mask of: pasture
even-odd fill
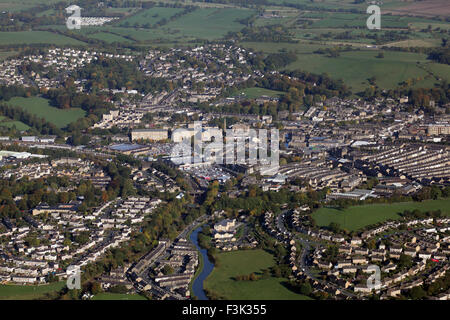
[[[84,117],[85,111],[81,109],[77,108],[68,109],[64,110],[63,109],[59,109],[50,105],[48,100],[38,97],[25,98],[21,97],[15,97],[6,102],[8,104],[13,106],[17,106],[28,112],[36,115],[36,116],[44,118],[45,120],[54,124],[58,127],[62,128],[66,126],[70,123],[75,121],[80,118]]]
[[[81,45],[85,44],[85,43],[75,39],[47,31],[19,31],[15,32],[0,32],[0,45],[8,45],[31,44],[42,44],[65,45]]]

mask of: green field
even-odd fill
[[[24,123],[20,121],[6,120],[5,119],[0,121],[0,126],[5,127],[12,128],[14,125],[18,131],[25,131],[29,129],[30,127]]]
[[[318,226],[328,226],[331,222],[335,222],[339,224],[341,228],[351,231],[356,231],[368,225],[374,224],[385,221],[389,219],[398,219],[402,218],[397,214],[409,209],[411,211],[417,209],[423,212],[430,211],[441,210],[443,214],[450,215],[450,198],[446,199],[436,200],[431,200],[420,202],[409,202],[386,204],[374,204],[358,206],[352,206],[344,210],[340,210],[335,208],[325,207],[321,208],[313,213],[312,215]]]
[[[94,300],[147,300],[145,297],[137,294],[127,294],[107,293],[101,293],[97,295],[96,295],[91,299]]]
[[[123,37],[112,33],[106,32],[95,32],[97,33],[87,34],[85,35],[88,36],[90,38],[101,40],[110,43],[116,42],[123,43],[132,42],[132,41]]]
[[[37,97],[27,98],[19,97],[15,97],[6,102],[10,105],[17,106],[29,112],[45,119],[60,128],[64,127],[80,118],[84,117],[85,111],[79,108],[74,108],[65,110],[50,106],[49,101],[43,98]]]
[[[178,8],[154,7],[149,9],[143,10],[121,21],[119,25],[122,26],[133,26],[137,24],[141,26],[148,24],[151,26],[159,22],[164,19],[168,19],[178,13],[184,9]]]
[[[26,300],[39,299],[43,298],[46,293],[51,293],[60,291],[65,285],[64,281],[61,282],[53,283],[46,285],[38,285],[40,286],[32,285],[0,285],[0,300]]]
[[[341,52],[339,57],[332,58],[322,54],[315,54],[316,49],[328,47],[317,44],[303,43],[294,44],[290,43],[285,44],[267,43],[243,42],[243,46],[257,51],[261,51],[265,53],[273,53],[283,49],[297,53],[297,60],[286,67],[286,70],[299,70],[311,72],[317,74],[326,73],[334,79],[343,79],[346,84],[352,87],[354,93],[362,91],[369,86],[368,79],[375,75],[377,85],[381,88],[396,88],[400,83],[409,79],[415,79],[416,86],[429,87],[433,87],[436,82],[435,76],[443,79],[450,80],[450,69],[448,65],[434,63],[427,59],[425,54],[389,51],[384,51],[384,58],[375,58],[378,54],[379,50],[371,49],[364,49],[353,51]]]
[[[221,38],[229,32],[234,32],[240,30],[245,26],[237,21],[238,20],[248,17],[255,12],[251,10],[231,8],[220,9],[210,8],[205,9],[198,9],[175,20],[168,23],[166,27],[171,30],[179,32],[178,36],[194,39],[198,38],[211,40]]]
[[[37,44],[42,43],[42,44],[65,45],[82,45],[86,43],[71,38],[54,33],[46,31],[19,31],[17,32],[0,32],[0,45],[6,45],[29,44]]]
[[[277,97],[281,96],[285,94],[285,92],[273,90],[262,88],[257,87],[253,87],[251,88],[247,88],[240,91],[239,90],[239,95],[243,96],[249,99],[254,99],[262,96]]]
[[[255,281],[236,281],[232,278],[238,275],[249,274],[253,272],[258,273],[273,266],[275,262],[273,256],[265,251],[259,249],[257,250],[248,250],[219,253],[217,256],[219,260],[219,266],[215,267],[204,283],[205,289],[213,292],[218,295],[227,299],[260,300],[306,300],[311,298],[292,292],[283,285],[288,279],[272,277]]]

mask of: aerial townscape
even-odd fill
[[[450,300],[450,6],[447,0],[283,0],[132,0],[128,1],[0,0],[0,300],[174,300],[183,301],[201,300]],[[367,6],[381,6],[381,29],[370,29],[367,22]],[[68,28],[67,19],[81,7],[81,20],[74,19],[77,28]]]

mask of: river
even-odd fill
[[[191,242],[194,243],[197,248],[200,252],[203,258],[203,267],[200,273],[194,281],[192,288],[193,293],[197,298],[199,300],[208,300],[203,287],[203,282],[212,271],[214,267],[214,265],[209,259],[207,254],[207,250],[200,247],[198,243],[198,233],[201,231],[202,227],[199,227],[191,233],[190,238]]]

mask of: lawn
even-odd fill
[[[65,285],[65,281],[53,283],[46,285],[38,285],[40,286],[32,285],[0,285],[0,300],[26,300],[39,299],[43,298],[46,293],[59,292]]]
[[[411,211],[417,209],[424,212],[427,211],[434,211],[439,209],[448,216],[450,215],[450,198],[447,199],[431,200],[420,202],[408,202],[388,204],[374,204],[358,206],[352,206],[344,210],[340,210],[335,208],[325,207],[321,208],[313,213],[312,215],[318,226],[327,226],[332,222],[338,223],[341,227],[350,231],[358,230],[366,226],[391,219],[400,219],[399,213],[409,209]]]
[[[273,266],[275,263],[273,256],[263,250],[259,249],[257,250],[247,250],[219,253],[217,256],[219,260],[219,266],[215,267],[204,283],[205,289],[213,292],[218,295],[227,299],[258,300],[308,300],[308,297],[295,293],[286,288],[283,284],[288,279],[272,277],[255,281],[236,281],[232,278],[238,275],[249,274],[253,272],[257,274],[261,273],[263,269],[267,269]]]
[[[96,295],[91,299],[94,300],[147,300],[144,296],[137,294],[128,294],[108,293],[101,293],[97,295]]]
[[[80,118],[84,117],[85,111],[79,108],[74,108],[65,110],[54,107],[50,105],[48,100],[38,97],[25,98],[21,97],[15,97],[6,102],[10,105],[17,106],[31,113],[44,118],[48,121],[56,125],[57,127],[62,128],[66,126],[70,123],[75,121]]]

